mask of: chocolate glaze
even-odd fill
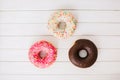
[[[78,67],[85,68],[92,66],[95,62],[97,58],[98,53],[97,48],[93,42],[89,40],[85,39],[80,39],[76,41],[74,45],[70,48],[69,53],[69,58],[70,60],[74,65]],[[81,58],[79,55],[79,51],[81,50],[86,50],[87,51],[87,55],[85,58]]]

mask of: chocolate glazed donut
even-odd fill
[[[69,53],[69,58],[72,63],[76,66],[78,67],[85,68],[92,66],[95,62],[97,58],[98,53],[97,48],[93,42],[89,40],[85,39],[80,39],[76,41],[74,45],[70,48]],[[79,53],[81,50],[85,50],[87,54],[85,57],[81,57]]]

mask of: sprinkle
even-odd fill
[[[70,37],[74,32],[76,28],[77,21],[70,12],[62,11],[58,11],[57,13],[56,11],[48,22],[48,28],[50,32],[52,32],[53,35],[58,38],[64,38],[62,39]],[[66,24],[66,28],[64,29],[58,28],[58,24],[61,22],[65,22]]]

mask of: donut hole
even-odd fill
[[[48,54],[44,51],[40,51],[38,54],[41,59],[45,58],[47,55]]]
[[[66,26],[66,23],[64,22],[59,22],[58,25],[58,29],[65,30]]]
[[[80,58],[86,58],[88,55],[87,51],[83,49],[81,50],[80,50],[78,54]]]

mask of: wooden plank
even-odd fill
[[[0,61],[29,61],[28,56],[28,50],[22,50],[8,49],[1,49],[0,52]],[[119,49],[99,49],[98,52],[98,57],[97,61],[100,62],[98,61],[102,62],[100,61],[106,61],[104,62],[109,61],[113,62],[118,61],[116,62],[120,61],[120,53],[119,55],[120,51]],[[69,61],[68,53],[69,49],[58,49],[57,60],[55,60],[59,62],[60,61]]]
[[[62,79],[63,80],[63,79],[70,80],[81,80],[79,79],[84,80],[94,80],[92,79],[99,80],[119,80],[120,78],[120,76],[118,75],[0,75],[0,79],[3,80],[29,80],[27,79],[31,80],[35,80],[33,79],[38,80],[43,79],[48,80],[52,79],[50,80],[57,80],[55,79],[60,80]]]
[[[11,48],[18,49],[26,49],[30,48],[31,45],[37,41],[43,40],[47,40],[47,41],[52,43],[56,48],[67,48],[67,49],[71,47],[76,40],[81,39],[88,39],[94,42],[97,47],[100,48],[120,48],[120,42],[119,44],[120,38],[119,36],[73,36],[67,39],[58,39],[52,36],[24,36],[26,37],[22,36],[18,36],[10,37],[12,36],[8,36],[6,37],[0,37],[0,48],[2,49],[9,48],[13,49]]]
[[[49,33],[47,26],[49,25],[45,24],[0,24],[0,36],[13,35],[20,36],[18,35],[23,35],[25,36],[30,35],[34,36],[32,35],[50,35],[50,31]],[[111,24],[107,23],[78,23],[77,28],[75,31],[74,35],[120,35],[120,24],[110,23]]]
[[[14,74],[12,75],[17,74],[15,75],[20,74],[24,74],[22,75],[29,74],[35,74],[33,75],[37,74],[38,75],[49,74],[53,75],[52,74],[56,75],[57,74],[64,74],[62,75],[67,74],[67,75],[71,74],[69,75],[75,74],[73,75],[86,74],[117,74],[115,75],[120,74],[120,62],[97,62],[92,66],[89,68],[79,68],[75,66],[70,62],[56,62],[48,68],[44,69],[40,69],[35,67],[34,65],[29,62],[0,62],[0,74]]]
[[[92,1],[86,0],[78,0],[77,2],[73,0],[68,1],[70,2],[63,0],[56,0],[58,1],[54,0],[50,1],[51,0],[42,0],[44,1],[36,0],[9,0],[11,1],[7,0],[0,0],[0,10],[46,10],[61,9],[93,9],[97,10],[95,9],[100,10],[120,10],[120,4],[119,6],[120,1],[118,0],[113,0],[115,1],[111,0],[107,1],[109,0],[96,0],[98,1],[94,0],[90,0]]]
[[[0,14],[0,23],[48,23],[48,21],[51,16],[55,11],[1,11]],[[115,23],[113,22],[120,22],[120,11],[83,11],[75,10],[77,11],[72,10],[68,11],[71,12],[75,17],[78,21],[79,22],[101,22],[106,23],[111,22]]]
[[[44,1],[38,0],[0,0],[0,80],[38,80],[42,79],[49,80],[65,80],[63,79],[70,80],[94,80],[92,79],[99,80],[119,80],[120,78],[120,42],[119,44],[120,38],[120,4],[120,0],[97,0],[99,1],[94,0],[88,1],[90,0],[77,0],[79,1],[72,0],[68,1],[70,2],[63,0],[51,0],[53,1],[47,0],[42,0]],[[73,36],[68,39],[64,40],[61,40],[54,37],[48,32],[47,26],[48,20],[53,12],[58,10],[59,9],[64,9],[71,12],[75,16],[78,21],[78,26]],[[92,40],[95,43],[98,48],[98,54],[99,52],[98,58],[96,62],[92,67],[84,69],[82,68],[75,67],[69,60],[68,55],[68,51],[69,49],[77,39],[83,39],[83,38]],[[53,43],[58,50],[58,54],[57,61],[52,65],[48,68],[44,69],[39,69],[35,67],[29,62],[28,57],[28,50],[33,43],[39,40],[43,40],[44,39],[52,43]]]

